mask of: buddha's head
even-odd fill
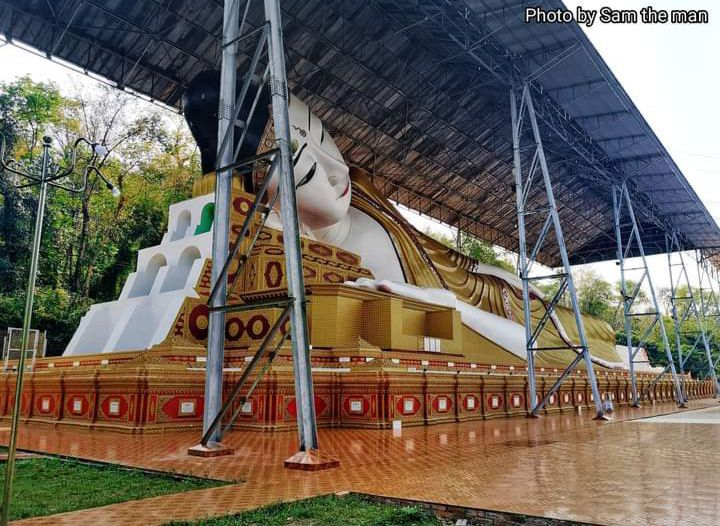
[[[351,196],[349,170],[332,137],[324,129],[322,121],[312,113],[305,103],[290,95],[289,112],[298,210],[301,222],[313,230],[327,228],[341,221],[347,214]],[[217,111],[219,100],[219,71],[204,71],[190,82],[183,96],[184,113],[192,133],[201,149],[203,173],[210,173],[215,169],[217,144]],[[239,154],[241,160],[270,145],[262,145],[264,133],[269,130],[270,108],[270,99],[267,88],[263,92],[252,119],[248,119],[251,104],[256,94],[257,85],[252,84],[239,115],[239,120],[249,122]],[[268,186],[268,193],[271,198],[277,191],[279,179],[276,175]],[[250,176],[245,180],[246,188],[252,191],[253,181]],[[235,132],[235,142],[242,133]]]
[[[301,222],[313,230],[329,227],[339,222],[346,216],[350,204],[351,192],[349,169],[333,139],[324,129],[322,121],[312,113],[307,105],[296,97],[290,96],[289,114],[291,137],[293,148],[293,160],[298,210]],[[279,178],[274,176],[267,189],[271,198],[277,190]]]

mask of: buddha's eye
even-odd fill
[[[299,188],[307,184],[311,181],[315,174],[316,173],[317,163],[314,163],[308,172],[302,179],[301,181],[297,183],[296,188]]]
[[[293,166],[297,165],[298,161],[299,161],[301,156],[302,156],[303,152],[307,146],[307,143],[304,143],[300,149],[297,154],[294,158],[293,162]]]

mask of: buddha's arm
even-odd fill
[[[348,282],[348,284],[372,289],[455,309],[460,312],[463,323],[473,330],[522,359],[526,359],[524,328],[517,323],[507,319],[482,310],[461,301],[451,291],[435,288],[424,288],[402,283],[393,282],[388,280],[378,280],[362,278],[354,282]]]
[[[483,310],[457,299],[454,293],[445,289],[419,287],[412,285],[384,280],[362,278],[354,282],[348,282],[348,284],[394,294],[405,297],[456,309],[460,312],[463,323],[471,329],[511,352],[523,360],[527,359],[526,343],[524,327],[519,323]],[[593,356],[593,361],[605,367],[617,367],[621,364]],[[563,337],[568,338],[560,321],[556,317],[555,322],[560,328]]]

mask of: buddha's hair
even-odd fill
[[[207,70],[200,73],[191,80],[183,94],[182,100],[183,112],[192,134],[201,152],[202,173],[209,173],[215,170],[217,162],[218,132],[217,128],[219,100],[220,72],[216,70]],[[238,118],[247,128],[241,149],[239,153],[239,158],[248,157],[255,154],[261,141],[264,130],[270,114],[269,109],[270,100],[268,87],[262,90],[250,123],[247,118],[259,87],[257,83],[253,81],[244,99]],[[233,149],[235,149],[244,129],[240,127],[235,129]],[[239,82],[237,88],[238,94],[242,86]]]

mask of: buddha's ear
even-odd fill
[[[321,137],[321,147],[325,153],[339,161],[344,162],[344,159],[335,142],[334,139],[325,128],[324,124],[320,120],[322,126]]]

